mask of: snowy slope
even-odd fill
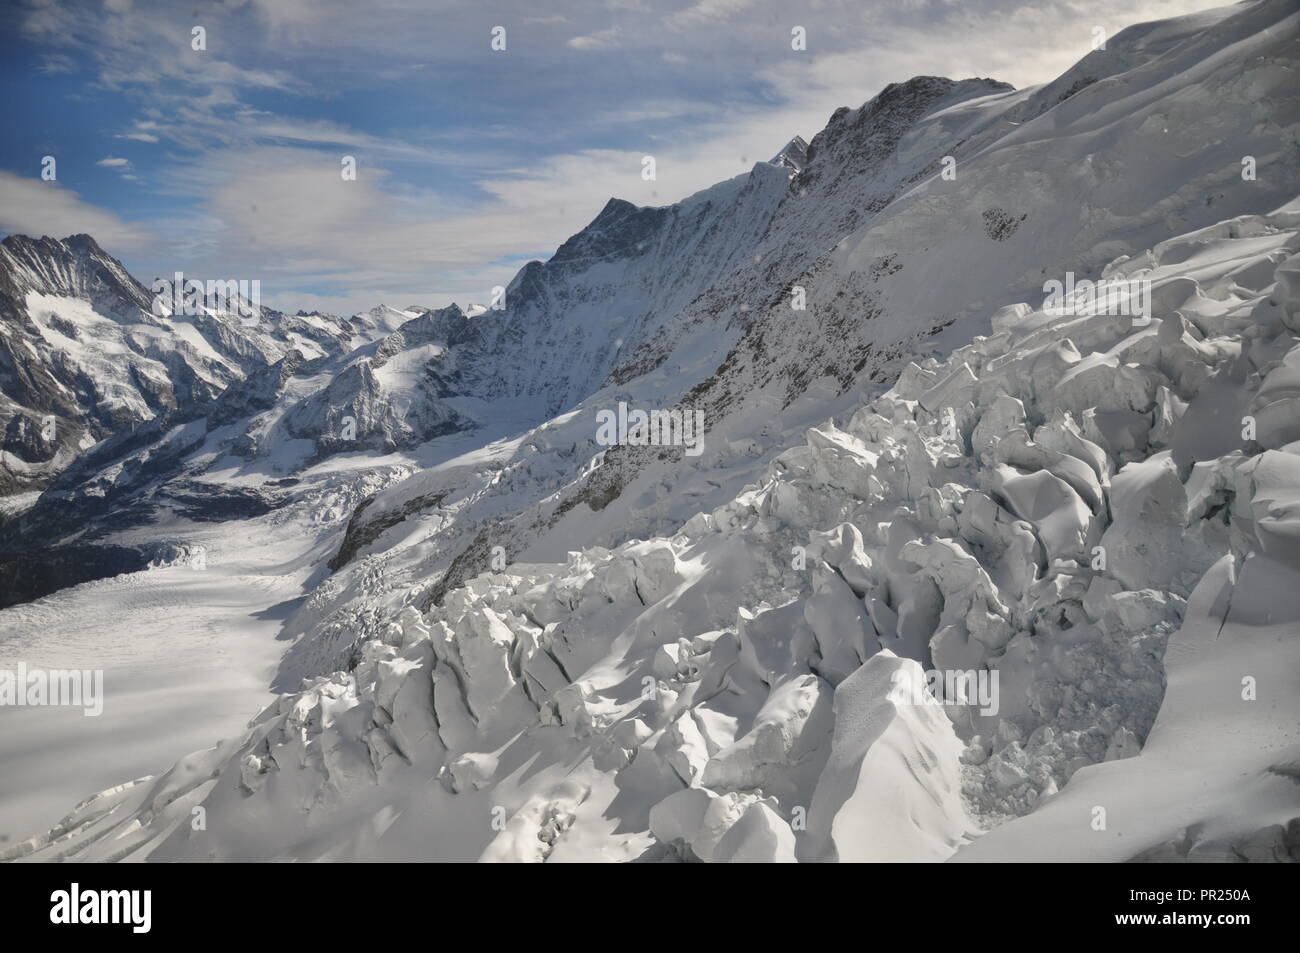
[[[839,425],[827,420],[778,458],[751,489],[671,536],[572,554],[565,564],[520,564],[476,579],[424,613],[408,605],[351,671],[318,678],[267,708],[244,738],[191,757],[165,776],[104,794],[79,808],[48,840],[22,846],[35,858],[634,860],[1008,859],[1041,854],[1126,860],[1152,851],[1283,859],[1296,849],[1294,695],[1300,608],[1285,582],[1300,571],[1299,444],[1283,417],[1230,448],[1182,438],[1205,428],[1194,400],[1220,380],[1241,381],[1243,405],[1260,411],[1290,393],[1300,355],[1300,288],[1288,283],[1300,253],[1300,205],[1271,215],[1244,217],[1164,243],[1107,273],[1152,280],[1155,318],[1145,327],[1116,314],[1055,318],[1026,305],[1000,310],[995,335],[908,368],[896,385]],[[922,669],[998,671],[997,713],[967,699],[934,700],[918,687]],[[1090,831],[1094,805],[1108,807],[1109,837]],[[1258,681],[1256,701],[1240,700],[1243,673]],[[187,823],[201,804],[208,830]]]
[[[1266,587],[1295,568],[1293,486],[1296,209],[1270,213],[1299,193],[1293,7],[1265,1],[1130,29],[1048,86],[1018,92],[988,80],[913,79],[835,117],[811,143],[666,210],[613,202],[550,260],[521,270],[499,312],[419,311],[351,353],[280,363],[223,396],[224,410],[188,424],[169,418],[93,455],[25,518],[28,536],[95,512],[97,539],[155,541],[138,516],[212,510],[237,489],[267,509],[300,505],[323,486],[354,503],[296,545],[317,567],[281,633],[295,641],[276,678],[289,689],[245,734],[185,760],[171,773],[93,798],[56,831],[11,853],[96,859],[960,859],[1028,853],[1080,822],[1071,852],[1229,855],[1292,851],[1294,725],[1273,680],[1295,674],[1283,637],[1299,623],[1286,600],[1224,611],[1228,586]],[[1243,646],[1271,709],[1218,711],[1224,758],[1187,768],[1187,738],[1203,714],[1193,700],[1225,667],[1205,644],[1217,617]],[[708,422],[704,454],[595,445],[595,413],[622,401],[647,408],[700,407]],[[1043,281],[1069,273],[1153,281],[1154,321],[1142,328],[1126,316],[1063,318],[1041,309]],[[913,687],[932,668],[999,674],[1000,711],[928,701]],[[1240,808],[1209,794],[1167,811],[1133,807],[1120,790],[1177,800],[1195,770],[1227,792],[1235,769],[1256,772],[1259,790]],[[1084,837],[1099,804],[1123,838]],[[343,416],[358,418],[363,441],[334,441]],[[1257,158],[1259,178],[1241,178],[1244,154]],[[208,829],[187,823],[201,802]]]
[[[344,353],[394,328],[389,309],[379,309],[350,321],[319,314],[286,315],[259,307],[256,324],[247,324],[233,313],[175,314],[166,306],[154,307],[154,296],[86,234],[60,240],[13,235],[0,242],[0,416],[5,428],[0,454],[0,495],[44,486],[81,451],[110,435],[167,415],[193,419],[215,397],[250,374],[296,351],[309,359]]]
[[[971,340],[1006,296],[1041,295],[1043,280],[1069,272],[1096,279],[1106,263],[1180,232],[1239,214],[1274,209],[1300,191],[1300,166],[1295,148],[1300,111],[1292,75],[1297,16],[1286,4],[1255,4],[1128,30],[1108,42],[1106,81],[1094,53],[1047,88],[1014,92],[988,80],[958,82],[924,77],[890,87],[859,110],[839,110],[808,150],[808,158],[748,254],[631,351],[598,391],[523,438],[511,456],[471,481],[432,468],[380,495],[355,517],[345,548],[348,559],[382,554],[382,586],[394,593],[421,579],[459,582],[488,567],[490,546],[503,545],[512,559],[557,558],[584,542],[611,545],[632,537],[672,531],[696,508],[715,507],[733,496],[782,445],[774,415],[800,412],[792,403],[832,402],[865,382],[888,382],[931,335],[941,348]],[[709,434],[704,455],[694,459],[614,447],[595,468],[595,414],[620,402],[651,408],[689,405],[705,411]],[[322,633],[317,673],[345,664],[348,650],[334,627]],[[343,577],[317,601],[320,613],[363,594]],[[1241,154],[1253,154],[1267,175],[1243,182]],[[1171,125],[1167,117],[1199,103],[1198,118]],[[956,180],[943,179],[941,159],[949,153],[956,158]],[[807,309],[792,309],[794,287],[806,289]],[[567,293],[585,298],[596,291],[584,283]],[[603,239],[608,208],[592,227]],[[404,551],[406,540],[421,540],[421,549]],[[431,599],[447,587],[432,583]]]

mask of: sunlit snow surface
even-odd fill
[[[1285,44],[1300,15],[1264,2],[1136,28],[1046,87],[1012,93],[973,86],[932,99],[926,82],[893,92],[939,105],[906,128],[854,179],[857,118],[900,115],[853,110],[831,122],[819,173],[806,206],[783,195],[788,169],[767,166],[681,204],[662,260],[603,262],[571,280],[595,301],[567,328],[536,309],[493,326],[503,365],[467,369],[508,385],[498,401],[460,394],[428,409],[474,420],[480,427],[411,448],[313,458],[311,441],[279,439],[336,411],[327,394],[338,365],[257,419],[263,446],[250,462],[213,453],[207,478],[235,484],[293,471],[313,488],[288,512],[219,529],[221,546],[254,540],[208,587],[257,576],[267,593],[194,595],[227,603],[221,614],[193,604],[191,640],[210,619],[250,646],[276,631],[293,644],[268,677],[269,652],[231,649],[227,703],[251,699],[270,676],[284,690],[251,724],[157,775],[88,799],[47,835],[9,844],[9,855],[34,860],[698,860],[1283,859],[1300,851],[1300,601],[1300,212],[1293,142],[1298,115]],[[621,399],[662,407],[696,385],[711,414],[705,455],[626,463],[591,446],[593,412]],[[1045,314],[1039,286],[1062,273],[1151,282],[1153,319]],[[186,569],[166,569],[71,589],[46,601],[74,620],[123,605],[113,631],[132,632],[131,593]],[[921,700],[911,690],[929,669],[996,671],[999,710]],[[412,393],[418,344],[343,393]],[[39,603],[12,609],[52,656],[76,645]],[[459,554],[505,548],[506,568],[440,587]],[[647,348],[644,373],[595,389],[628,338]],[[843,387],[841,359],[867,341],[878,382]],[[76,739],[54,719],[49,744],[20,751],[30,775]],[[762,280],[790,265],[808,286],[809,312],[790,311],[785,284]],[[193,654],[183,644],[140,681],[142,697]],[[938,178],[937,160],[953,140],[968,143],[955,183]],[[734,274],[695,299],[691,261]],[[756,301],[753,324],[709,320],[739,299]],[[568,409],[539,427],[533,385]],[[1239,176],[1245,148],[1270,172],[1254,184]],[[180,704],[157,709],[153,728],[187,721]],[[612,206],[597,221],[623,228],[632,211]],[[712,212],[724,218],[724,241],[706,242]],[[322,564],[351,540],[349,555],[331,575]],[[603,225],[568,249],[600,247]],[[602,308],[638,320],[600,324]]]
[[[1217,377],[1249,368],[1242,397],[1261,419],[1300,359],[1300,301],[1287,283],[1300,217],[1292,211],[1236,221],[1168,243],[1119,267],[1153,280],[1158,315],[1147,328],[1122,315],[1048,319],[1032,309],[999,311],[998,334],[910,368],[895,387],[837,424],[822,422],[733,502],[690,520],[679,534],[481,576],[425,614],[408,607],[353,672],[326,677],[270,706],[246,737],[190,758],[166,775],[89,801],[34,855],[169,859],[384,858],[559,860],[681,856],[703,859],[1127,859],[1147,853],[1274,851],[1298,808],[1295,797],[1300,559],[1300,458],[1293,416],[1227,453],[1181,437],[1204,429],[1182,406]],[[997,716],[896,699],[897,672],[920,674],[911,653],[916,631],[929,633],[927,666],[999,670],[1003,705]],[[1143,426],[1137,446],[1121,449],[1099,421],[1108,414]],[[1267,259],[1284,280],[1251,291],[1232,276]],[[1096,545],[1108,552],[1107,571],[1086,569]],[[806,546],[808,570],[791,568],[792,546]],[[193,806],[206,808],[206,831],[191,828]],[[1015,485],[1041,477],[1045,486],[1024,494]],[[1254,700],[1242,700],[1245,676],[1256,680]],[[1127,356],[1089,363],[1089,353]],[[941,408],[954,408],[955,435]]]

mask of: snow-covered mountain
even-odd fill
[[[1300,572],[1296,400],[1300,94],[1293,83],[1298,15],[1286,2],[1258,2],[1127,29],[1048,86],[1019,91],[991,80],[915,79],[895,85],[749,172],[663,209],[612,200],[587,228],[512,280],[501,309],[380,310],[348,320],[266,314],[265,330],[231,339],[196,323],[208,351],[147,309],[142,288],[88,240],[46,241],[21,272],[22,304],[1,341],[32,341],[44,376],[4,394],[34,414],[66,388],[64,414],[97,442],[5,522],[11,553],[105,554],[102,575],[177,560],[199,536],[221,540],[276,538],[304,598],[276,606],[290,647],[275,679],[285,693],[240,736],[87,801],[54,830],[8,851],[35,859],[1005,859],[1045,850],[1079,859],[1293,857],[1300,851],[1292,681],[1300,673],[1291,578]],[[704,450],[599,443],[597,414],[619,406],[704,413]],[[1150,292],[1147,314],[1061,314],[1043,303],[1046,282],[1067,276]],[[167,389],[132,386],[126,418],[103,418],[111,388],[94,363],[120,348],[171,370]],[[997,702],[914,690],[932,670],[994,678]],[[155,325],[173,331],[171,364],[141,343]],[[36,626],[37,608],[0,609],[0,626]],[[54,567],[32,594],[75,579]]]
[[[504,546],[513,559],[559,558],[584,540],[605,545],[678,527],[692,508],[711,509],[735,495],[783,445],[779,421],[798,402],[815,405],[859,387],[889,382],[918,349],[959,345],[984,329],[999,301],[1042,294],[1043,280],[1069,272],[1095,277],[1114,257],[1135,253],[1175,233],[1239,214],[1274,209],[1296,195],[1299,173],[1293,147],[1299,106],[1280,59],[1286,57],[1288,9],[1265,5],[1135,27],[1108,43],[1116,62],[1130,65],[1120,83],[1093,54],[1046,88],[1014,92],[993,82],[920,78],[888,88],[860,110],[841,110],[811,143],[807,167],[786,185],[787,170],[767,165],[683,203],[716,202],[723,188],[745,200],[722,211],[742,255],[683,309],[670,300],[637,337],[625,338],[623,357],[594,395],[533,431],[497,463],[473,476],[456,465],[428,468],[377,496],[351,523],[342,555],[349,561],[373,551],[384,567],[375,582],[395,594],[424,581],[432,598],[486,568],[492,543]],[[612,447],[593,468],[595,414],[620,402],[654,409],[687,404],[704,410],[709,432],[705,454],[695,459],[634,447]],[[317,626],[322,648],[309,671],[325,672],[345,662],[357,624],[349,617],[344,630],[303,615],[301,631]],[[1215,102],[1259,88],[1273,92],[1237,109],[1216,109],[1176,131],[1164,118],[1186,101]],[[353,580],[375,575],[364,561],[313,597],[309,611],[323,615],[359,594]],[[752,246],[735,236],[742,211],[766,217]],[[1269,165],[1269,181],[1241,179],[1243,153]],[[662,273],[689,276],[686,262],[666,258]],[[773,210],[757,193],[777,187],[785,190]],[[955,157],[956,179],[943,178],[943,156]],[[1211,42],[1244,58],[1207,55]],[[295,657],[316,651],[309,639],[295,647]],[[604,237],[610,208],[592,226]],[[793,308],[797,288],[804,290],[805,310]],[[530,312],[529,327],[546,324],[546,316]],[[1166,159],[1182,170],[1172,178],[1163,171]],[[566,291],[552,289],[547,296],[564,304]]]
[[[201,416],[205,406],[235,383],[295,352],[314,357],[343,354],[363,342],[377,329],[364,315],[350,322],[319,314],[286,315],[244,302],[249,314],[217,312],[204,307],[192,316],[155,303],[155,297],[87,234],[59,240],[15,235],[0,242],[0,411],[6,423],[0,454],[0,496],[44,487],[83,450],[110,436],[166,415],[177,420]]]
[[[946,357],[909,364],[895,387],[857,409],[842,427],[826,420],[771,463],[755,485],[672,535],[572,553],[566,563],[516,565],[477,577],[425,613],[408,603],[349,670],[314,678],[261,713],[246,735],[185,759],[164,776],[114,788],[84,803],[47,837],[16,849],[46,859],[688,859],[711,861],[1011,859],[1296,859],[1300,809],[1295,793],[1295,678],[1300,675],[1300,433],[1293,410],[1300,353],[1300,204],[1266,216],[1245,216],[1167,241],[1106,271],[1108,278],[1152,281],[1154,318],[1143,327],[1126,315],[1053,316],[1020,303],[998,310],[994,331]],[[924,671],[997,672],[996,693],[929,698]],[[1235,431],[1241,411],[1257,422],[1249,440]],[[205,808],[206,831],[188,823],[196,806]]]

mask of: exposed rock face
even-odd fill
[[[358,343],[350,327],[338,319],[294,317],[262,309],[255,327],[245,325],[236,314],[171,315],[166,309],[154,307],[154,296],[87,234],[61,240],[14,235],[0,243],[0,419],[4,426],[0,457],[0,495],[45,486],[83,450],[102,439],[158,418],[201,416],[208,404],[233,384],[301,348],[335,356]]]

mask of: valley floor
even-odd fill
[[[178,565],[116,576],[67,589],[35,602],[0,610],[0,670],[14,670],[21,661],[30,669],[102,669],[106,707],[98,718],[71,707],[0,707],[0,845],[52,826],[89,792],[160,771],[182,756],[243,732],[249,718],[273,699],[269,686],[285,645],[276,639],[291,601],[298,598],[310,567],[284,557],[308,547],[309,541],[270,533],[256,521],[203,526],[189,535],[208,552],[204,570]]]

